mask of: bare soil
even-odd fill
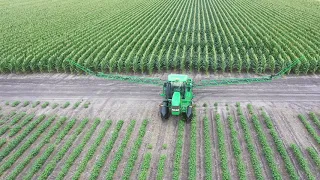
[[[152,152],[152,157],[148,174],[149,179],[155,179],[157,175],[158,162],[161,155],[167,156],[164,172],[164,179],[172,179],[172,175],[177,133],[177,124],[181,117],[171,117],[165,121],[161,120],[158,110],[162,99],[159,95],[163,89],[159,86],[145,85],[114,81],[109,81],[92,77],[61,74],[44,74],[16,75],[11,74],[7,75],[0,75],[0,105],[2,114],[7,114],[13,111],[41,114],[55,114],[79,120],[58,147],[49,158],[45,165],[47,164],[63,145],[82,119],[86,117],[90,118],[90,122],[79,136],[51,174],[50,179],[56,177],[68,157],[92,124],[95,118],[100,118],[101,122],[93,135],[69,171],[65,178],[71,179],[79,164],[86,154],[107,119],[113,120],[113,122],[80,179],[89,179],[92,168],[102,152],[105,145],[119,120],[124,120],[125,122],[114,146],[101,169],[99,180],[104,178],[128,127],[130,120],[137,120],[135,127],[122,159],[114,176],[115,180],[121,178],[139,129],[143,120],[148,118],[149,122],[131,178],[136,180],[139,175],[145,153]],[[203,104],[208,103],[207,114],[209,120],[212,146],[213,168],[213,178],[222,179],[218,150],[214,106],[214,102],[218,102],[218,111],[222,116],[222,121],[224,126],[229,169],[233,178],[238,178],[236,163],[232,150],[230,132],[226,117],[228,112],[225,105],[229,104],[229,111],[234,118],[239,140],[242,148],[242,154],[247,170],[247,175],[250,180],[255,178],[243,134],[236,111],[235,102],[240,102],[249,123],[257,152],[263,165],[263,176],[268,179],[272,177],[254,130],[246,105],[250,103],[254,106],[256,114],[259,114],[260,121],[274,152],[276,148],[260,115],[262,107],[271,118],[279,135],[283,141],[298,173],[302,179],[306,178],[289,147],[293,143],[298,145],[307,159],[310,163],[313,174],[319,179],[320,175],[307,153],[306,148],[312,146],[320,153],[320,147],[310,135],[298,118],[298,114],[303,114],[310,119],[307,115],[311,110],[320,116],[320,77],[315,75],[295,77],[290,76],[268,83],[214,87],[207,87],[194,90],[195,95],[194,102],[197,106],[197,179],[205,179],[204,161],[203,125],[204,111]],[[184,130],[184,141],[180,172],[180,178],[188,179],[190,142],[190,124],[186,124]],[[285,170],[283,161],[275,151],[276,160],[284,179],[288,179],[288,175]],[[28,149],[0,178],[4,179],[20,161],[32,151]],[[22,178],[28,171],[32,164],[45,150],[46,144],[41,150],[38,156],[32,159],[30,163],[17,178]],[[21,107],[25,100],[42,102],[35,109],[30,105],[26,107]],[[227,74],[218,76],[211,75],[210,78],[232,77],[246,77],[246,74],[237,75]],[[6,100],[11,103],[16,100],[22,101],[18,107],[5,106]],[[206,75],[191,75],[197,83],[202,79],[210,77]],[[157,74],[152,76],[165,80],[167,74]],[[46,101],[51,102],[47,108],[42,109],[41,104]],[[71,103],[69,107],[65,109],[60,107],[67,101]],[[77,101],[82,102],[76,110],[72,108]],[[0,137],[11,141],[7,133]],[[82,107],[85,102],[90,102],[89,108]],[[60,103],[54,110],[50,107],[55,103]],[[50,142],[54,142],[57,133],[52,137]],[[39,141],[30,146],[35,148]],[[8,158],[14,153],[10,153],[4,160]],[[44,133],[48,132],[53,123]],[[165,143],[168,148],[162,148]],[[148,148],[149,143],[153,148]],[[0,151],[7,145],[5,144]],[[23,141],[17,147],[22,145]],[[43,133],[39,138],[43,137]]]

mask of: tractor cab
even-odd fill
[[[164,97],[163,103],[160,106],[160,113],[163,119],[165,119],[169,117],[170,110],[172,115],[176,115],[177,116],[181,114],[181,113],[185,113],[187,114],[187,118],[190,118],[192,113],[192,97],[193,99],[192,90],[192,79],[187,76],[188,75],[176,74],[170,74],[168,77],[168,81],[164,83],[163,88],[163,93],[160,95]]]

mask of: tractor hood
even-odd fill
[[[172,115],[180,115],[180,109],[181,101],[181,97],[180,92],[174,92],[172,98],[172,110],[171,108],[172,112]]]
[[[180,108],[181,98],[180,92],[174,92],[172,98],[172,106],[179,106]]]

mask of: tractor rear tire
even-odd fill
[[[187,122],[191,122],[193,115],[192,110],[192,106],[188,106],[186,114],[186,118]]]
[[[169,118],[169,111],[168,102],[166,102],[164,101],[160,106],[160,111],[161,119],[164,120]]]

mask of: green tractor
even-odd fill
[[[162,93],[160,94],[163,98],[163,101],[160,105],[160,114],[162,119],[169,119],[170,114],[174,116],[185,115],[187,120],[188,121],[192,119],[192,100],[194,96],[193,93],[193,88],[198,88],[210,86],[221,86],[226,85],[245,84],[263,82],[268,82],[282,77],[286,73],[293,67],[300,62],[299,58],[276,74],[268,76],[264,76],[255,78],[240,78],[218,79],[208,79],[202,80],[195,84],[192,79],[188,75],[178,74],[172,74],[168,75],[168,80],[164,81],[158,78],[150,78],[131,76],[122,75],[114,74],[105,74],[101,72],[96,73],[85,67],[71,60],[67,60],[70,64],[87,73],[87,74],[110,80],[125,81],[133,83],[148,84],[162,86]]]
[[[186,114],[187,121],[188,119],[189,121],[192,117],[192,107],[193,91],[192,93],[193,85],[193,80],[186,75],[178,74],[171,74],[169,75],[168,76],[168,81],[163,84],[163,92],[161,95],[164,99],[161,105],[160,106],[160,114],[162,119],[168,119],[170,114],[170,110],[172,115],[177,116],[181,114]]]

